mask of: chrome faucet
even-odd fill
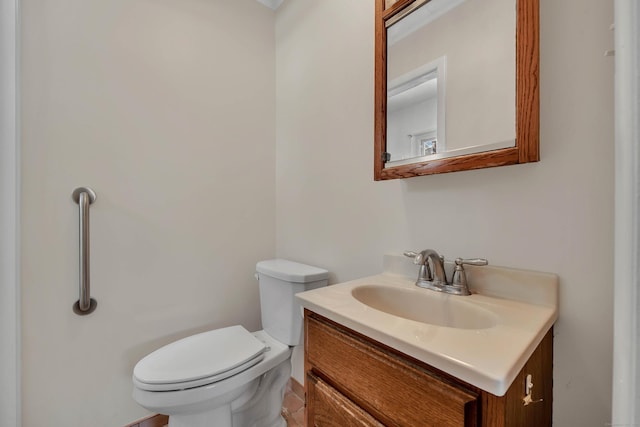
[[[446,293],[457,295],[471,295],[463,266],[464,264],[480,266],[489,264],[486,259],[467,259],[457,258],[455,261],[455,268],[451,282],[447,282],[446,273],[444,267],[444,257],[440,255],[433,249],[427,249],[420,252],[409,251],[404,253],[405,256],[412,258],[414,263],[420,266],[418,277],[415,284],[420,287]],[[429,263],[433,268],[433,275],[431,269]]]
[[[445,289],[442,288],[447,285],[446,274],[444,270],[444,257],[440,256],[434,249],[427,249],[418,253],[414,252],[405,252],[404,255],[408,257],[412,257],[414,264],[421,266],[416,283],[417,286],[441,291]],[[429,259],[433,268],[433,275],[429,263]]]

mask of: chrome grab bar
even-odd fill
[[[86,315],[94,311],[97,306],[97,301],[90,297],[90,244],[89,209],[89,205],[95,201],[97,196],[93,190],[87,187],[80,187],[75,189],[72,194],[72,198],[79,206],[79,300],[74,303],[73,310],[77,315]]]

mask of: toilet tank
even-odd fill
[[[300,341],[303,321],[301,310],[294,296],[297,293],[328,285],[328,271],[323,269],[283,259],[272,259],[256,263],[256,273],[259,283],[262,325],[264,330],[272,337],[285,344],[291,346],[297,345]]]

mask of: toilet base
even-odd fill
[[[290,358],[282,362],[261,376],[255,379],[245,391],[228,404],[210,410],[193,413],[182,413],[169,416],[169,427],[286,427],[286,422],[281,415],[282,405],[284,398],[285,389],[291,373]]]
[[[198,413],[174,415],[169,417],[169,427],[232,427],[232,420],[230,408],[230,405],[225,405],[214,410]]]

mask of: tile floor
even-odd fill
[[[286,389],[282,412],[283,416],[287,422],[288,427],[305,427],[304,418],[304,387],[292,379],[291,379]]]
[[[304,427],[304,387],[291,378],[286,388],[282,411],[282,415],[285,419],[288,427]],[[155,415],[136,422],[125,427],[167,427],[167,417],[163,415]]]
[[[124,427],[167,427],[168,417],[164,415],[153,415],[137,421],[133,423]]]

